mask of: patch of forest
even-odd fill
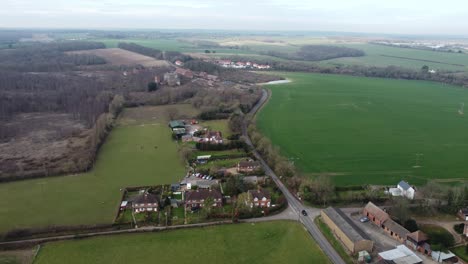
[[[366,55],[362,50],[352,48],[335,46],[323,45],[307,45],[301,47],[297,52],[291,53],[282,52],[276,51],[266,51],[261,54],[290,60],[311,61],[318,61],[331,59],[343,57],[358,57]]]

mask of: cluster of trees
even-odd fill
[[[256,149],[262,156],[268,164],[275,172],[278,176],[283,177],[293,177],[295,174],[295,168],[293,164],[287,159],[282,156],[278,147],[273,145],[269,139],[264,137],[257,129],[253,123],[248,128],[248,132],[253,144],[256,146]]]
[[[130,43],[122,42],[118,44],[119,48],[127,50],[147,56],[152,57],[159,60],[167,60],[173,62],[177,60],[183,61],[184,62],[188,61],[192,59],[190,56],[174,51],[162,51],[157,49],[151,48],[134,43]]]
[[[262,53],[265,55],[291,60],[314,61],[318,61],[336,58],[345,57],[357,57],[366,55],[363,51],[357,49],[344,47],[324,45],[308,45],[300,47],[300,50],[294,53],[287,53],[275,51],[268,51]]]
[[[24,46],[15,49],[1,50],[0,53],[0,70],[9,71],[32,72],[68,71],[76,69],[77,66],[84,65],[90,65],[105,64],[106,60],[95,55],[87,54],[66,54],[65,51],[84,50],[88,49],[105,48],[104,44],[96,42],[58,42],[60,43],[35,44]]]
[[[124,49],[130,51],[154,58],[159,60],[163,58],[163,54],[161,50],[150,48],[140,45],[134,43],[130,43],[122,42],[118,44],[118,48]]]
[[[198,142],[196,143],[196,147],[198,150],[205,151],[219,151],[233,149],[243,149],[247,151],[248,147],[244,141],[238,140],[231,140],[226,143],[220,144],[214,144],[210,143]]]

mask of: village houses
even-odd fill
[[[242,160],[244,161],[240,161],[237,166],[237,172],[242,173],[251,173],[256,171],[260,169],[261,167],[260,163],[258,161],[248,160]]]
[[[215,189],[196,189],[198,190],[193,190],[185,192],[185,205],[187,209],[193,209],[203,207],[206,200],[208,199],[212,199],[213,201],[213,207],[220,207],[223,205],[222,200],[222,193]]]
[[[159,207],[159,197],[146,191],[145,191],[141,193],[132,201],[132,209],[135,213],[144,212],[157,212]]]
[[[262,189],[259,189],[255,190],[249,190],[248,193],[249,197],[251,197],[251,201],[250,206],[251,208],[256,207],[266,208],[270,207],[271,203],[271,198],[270,193],[266,190]]]

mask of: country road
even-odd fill
[[[334,264],[346,264],[334,249],[320,231],[313,221],[311,216],[303,216],[301,213],[302,210],[310,211],[314,211],[314,215],[317,215],[317,209],[309,209],[300,203],[296,198],[288,189],[255,149],[247,132],[247,124],[245,119],[242,130],[247,144],[252,147],[253,151],[252,152],[257,159],[263,165],[266,174],[270,176],[285,196],[291,209],[297,214],[299,220],[318,244],[323,251],[330,259]],[[262,91],[262,97],[252,109],[249,114],[253,118],[258,111],[268,99],[268,93],[264,88]]]

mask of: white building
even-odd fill
[[[401,192],[401,196],[403,196],[409,199],[414,199],[415,191],[415,189],[408,184],[408,183],[404,181],[400,181],[397,186],[398,190],[399,188]]]

